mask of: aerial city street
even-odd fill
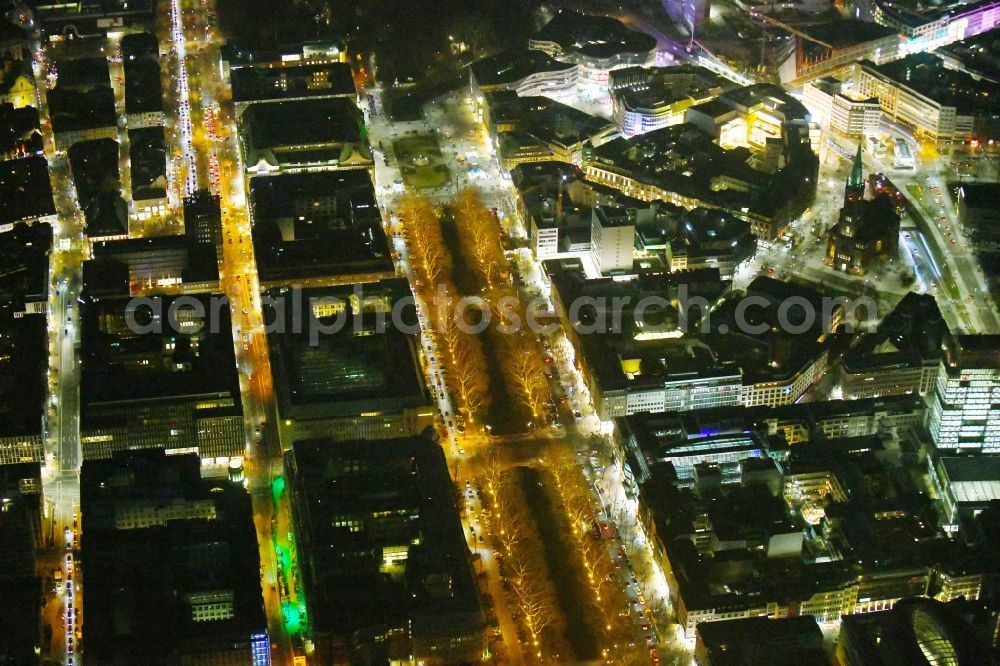
[[[978,665],[1000,663],[1000,98],[1000,1],[532,0],[469,2],[182,0],[0,1],[0,666],[429,664]]]

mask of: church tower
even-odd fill
[[[900,219],[892,202],[885,195],[880,195],[871,200],[865,200],[866,181],[862,158],[862,149],[859,145],[845,186],[844,201],[837,224],[828,232],[827,252],[824,262],[836,270],[864,276],[879,258],[895,256],[897,249]]]
[[[865,181],[862,160],[862,149],[860,143],[853,162],[851,171],[846,182],[844,197],[844,203],[840,213],[841,235],[850,238],[854,236],[856,226],[860,221],[865,190]]]

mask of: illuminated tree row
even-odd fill
[[[471,422],[481,416],[490,403],[490,385],[486,359],[481,342],[476,336],[461,330],[453,316],[435,317],[435,330],[439,339],[447,351],[443,359],[447,374],[447,380],[465,418]]]
[[[446,307],[440,312],[432,312],[429,318],[441,355],[447,383],[462,415],[471,422],[476,419],[489,405],[489,376],[481,342],[459,328],[450,308]],[[418,278],[416,289],[425,303],[433,303],[440,294],[454,294],[456,290],[452,279],[452,260],[442,235],[439,213],[427,198],[411,194],[404,197],[399,210],[412,267]]]
[[[438,213],[427,198],[414,195],[407,195],[402,198],[399,211],[403,226],[403,234],[407,244],[412,265],[422,283],[421,288],[433,290],[439,283],[451,281],[451,258],[443,240]]]
[[[549,468],[555,478],[560,500],[572,525],[571,535],[581,556],[581,561],[590,585],[593,603],[600,613],[603,623],[606,660],[612,663],[630,663],[638,652],[628,646],[638,644],[635,629],[630,620],[630,606],[626,596],[616,581],[616,571],[606,543],[594,532],[595,516],[594,498],[579,467],[568,456],[550,460]]]
[[[477,190],[468,187],[458,194],[453,202],[454,216],[458,233],[459,249],[468,265],[474,267],[485,291],[489,293],[503,284],[506,273],[506,261],[500,241],[501,229],[495,214],[484,205]]]
[[[500,241],[501,229],[496,216],[483,202],[477,190],[468,188],[458,194],[452,203],[456,226],[459,250],[465,262],[475,273],[475,283],[481,285],[483,295],[491,312],[491,324],[489,330],[505,387],[534,426],[540,424],[550,395],[545,375],[544,361],[533,333],[525,329],[525,307],[509,284],[507,267],[508,263]],[[512,321],[520,322],[518,327],[503,326]]]
[[[531,420],[537,425],[544,415],[546,404],[551,396],[545,374],[546,368],[543,357],[533,333],[522,325],[519,330],[502,330],[505,312],[496,312],[493,319],[498,323],[493,327],[495,344],[501,355],[501,369],[503,378],[511,395],[517,398],[526,412],[531,415]],[[525,322],[525,308],[519,298],[506,301],[516,303],[513,307],[513,314],[517,317],[516,321]],[[498,306],[494,304],[494,310],[500,310]]]
[[[495,512],[495,535],[501,551],[515,607],[515,615],[525,633],[525,637],[530,644],[532,656],[538,661],[545,661],[547,657],[545,648],[550,646],[551,641],[545,639],[545,630],[553,624],[558,616],[556,598],[541,549],[541,536],[529,515],[524,499],[516,489],[515,484],[507,483],[507,473],[498,473],[492,476],[487,473],[487,488],[492,487],[498,492],[493,497]]]

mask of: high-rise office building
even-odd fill
[[[201,190],[184,199],[184,217],[185,233],[191,241],[198,244],[213,245],[220,257],[222,250],[222,234],[220,196],[212,194],[206,190]]]
[[[687,31],[693,40],[698,30],[709,19],[711,4],[711,0],[664,0],[663,4],[668,16],[673,22]]]
[[[974,453],[1000,454],[1000,335],[966,335],[957,337],[954,348],[947,350],[931,403],[929,428],[937,449]]]
[[[630,217],[627,209],[603,206],[593,208],[591,231],[591,253],[595,264],[602,273],[628,271],[632,269],[635,232],[635,223]]]

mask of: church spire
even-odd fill
[[[864,174],[862,158],[862,146],[859,144],[856,154],[854,158],[851,172],[847,181],[848,187],[855,188],[864,188]]]
[[[845,195],[845,202],[861,200],[864,196],[865,183],[864,170],[862,159],[862,146],[859,144],[853,163],[851,171],[846,182]]]

